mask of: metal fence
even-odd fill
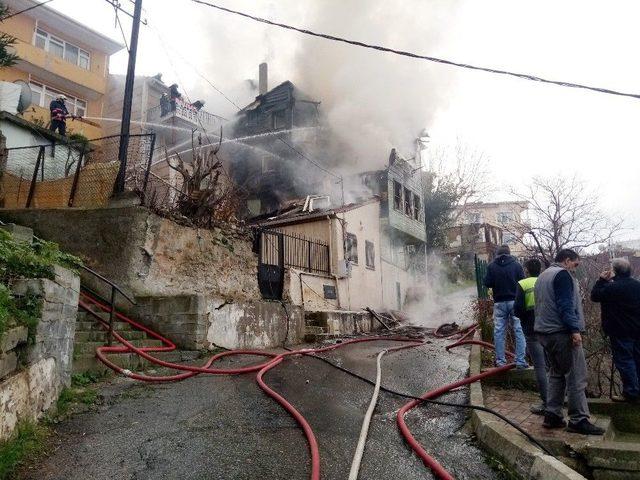
[[[330,274],[329,253],[329,248],[328,244],[299,235],[270,230],[261,230],[261,236],[259,256],[261,264],[284,266],[299,269],[313,273]]]
[[[484,279],[486,274],[488,262],[477,258],[477,255],[474,255],[474,264],[475,276],[477,291],[478,298],[483,299],[488,299],[488,290],[484,283]]]
[[[56,142],[32,146],[11,148],[6,150],[6,163],[3,170],[0,185],[0,205],[4,208],[49,208],[72,207],[97,207],[106,205],[112,195],[120,164],[118,157],[120,135],[84,141]],[[125,177],[125,190],[133,191],[144,197],[147,188],[149,173],[155,142],[155,134],[140,134],[129,136]]]

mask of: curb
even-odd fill
[[[557,459],[543,452],[518,432],[494,416],[486,412],[472,410],[471,423],[478,440],[482,446],[498,457],[524,479],[547,480],[586,480],[586,478]],[[481,347],[477,345],[472,345],[469,359],[470,375],[479,374],[481,369]],[[482,387],[480,381],[470,384],[470,404],[484,406]]]

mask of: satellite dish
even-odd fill
[[[12,83],[14,83],[21,86],[21,91],[18,103],[17,110],[19,113],[23,113],[32,103],[32,95],[33,97],[32,91],[28,83],[22,80],[17,80]]]

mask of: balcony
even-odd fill
[[[199,130],[209,131],[217,132],[225,119],[201,109],[199,110],[190,104],[180,99],[176,99],[171,101],[167,101],[167,105],[159,105],[148,110],[147,117],[147,122],[154,123],[170,124],[173,126],[198,129]]]
[[[30,44],[22,42],[16,42],[15,49],[17,54],[20,58],[16,66],[20,69],[35,76],[39,79],[63,90],[71,91],[85,98],[95,100],[106,92],[106,78],[89,70],[86,70]]]

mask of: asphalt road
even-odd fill
[[[115,379],[101,388],[103,403],[94,410],[76,415],[57,426],[48,457],[25,472],[25,478],[66,480],[105,479],[308,479],[310,463],[306,441],[298,426],[279,405],[264,395],[255,382],[254,373],[241,376],[198,376],[179,383],[155,385],[138,383],[124,378]],[[310,422],[320,445],[322,479],[346,479],[362,421],[373,387],[312,358],[299,357],[290,359],[266,375],[267,382],[295,405]],[[425,406],[408,413],[408,424],[419,441],[458,479],[488,479],[499,477],[484,463],[484,458],[463,428],[465,416],[459,409]],[[361,479],[424,479],[433,477],[402,440],[395,423],[395,413],[406,400],[381,392],[380,402],[373,419],[361,470]],[[463,349],[453,353],[443,352],[444,341],[435,341],[427,345],[387,355],[383,361],[383,385],[415,394],[464,376],[467,368],[467,351]],[[388,341],[346,346],[328,356],[343,365],[371,378],[375,377],[375,356],[379,350],[392,344]],[[466,391],[448,395],[457,402],[465,402]],[[241,362],[228,362],[236,366]]]

